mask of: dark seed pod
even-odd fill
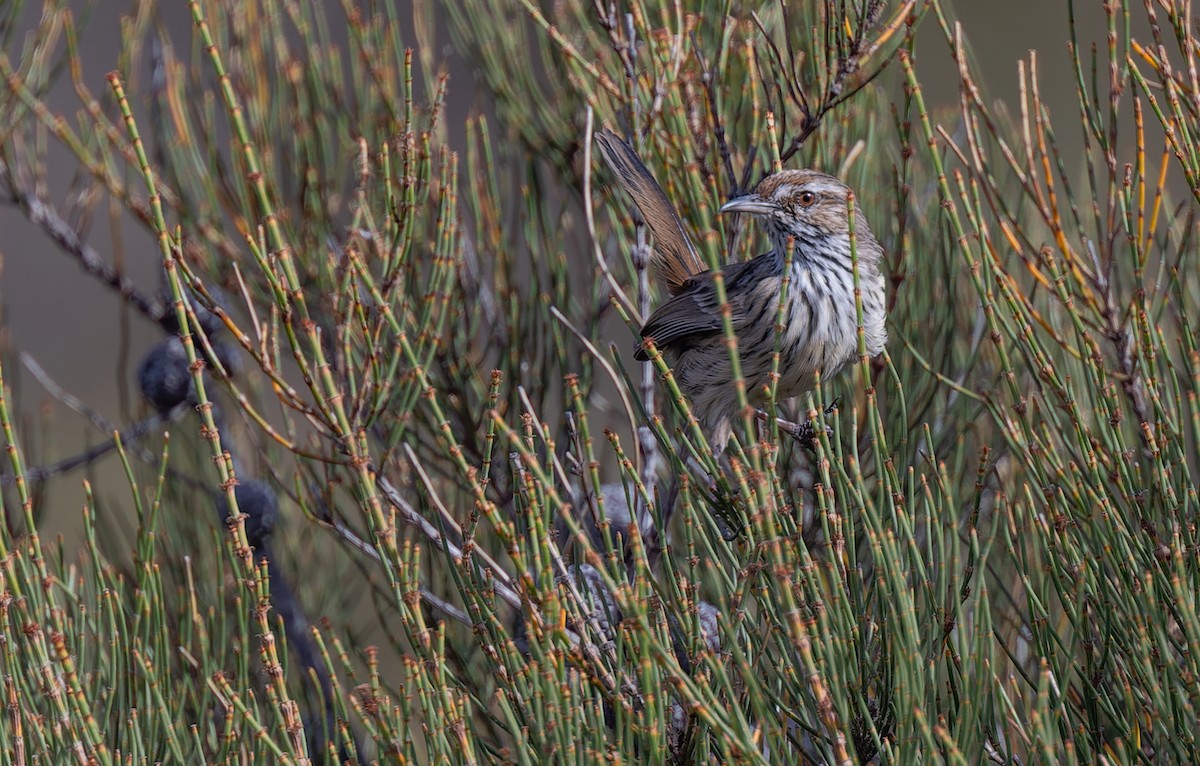
[[[235,494],[240,511],[247,516],[244,521],[248,542],[257,549],[262,549],[273,530],[278,517],[278,502],[276,493],[269,484],[260,480],[249,480],[235,486]],[[217,506],[223,520],[228,515],[228,505],[223,496]]]
[[[236,378],[241,370],[241,358],[239,354],[240,346],[227,341],[219,340],[211,343],[216,359],[232,379]],[[209,358],[207,353],[201,350],[210,368],[215,367],[213,360]]]
[[[202,330],[212,340],[224,325],[218,316],[201,305],[197,297],[189,290],[185,290],[186,298]],[[176,335],[181,333],[172,294],[164,285],[162,299],[166,305],[166,310],[159,322],[161,327],[169,334]],[[228,311],[228,300],[224,292],[214,285],[208,285],[208,292],[223,310]]]
[[[178,337],[170,337],[152,347],[143,358],[138,371],[138,382],[141,393],[155,408],[159,412],[165,414],[180,404],[194,399],[194,392],[187,354],[182,342]]]

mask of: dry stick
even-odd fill
[[[317,517],[317,522],[332,529],[342,541],[376,563],[382,562],[381,556],[373,545],[361,537],[352,529],[331,513],[329,508],[320,502],[323,517]],[[467,614],[423,586],[419,590],[421,599],[448,617],[466,626],[473,626],[473,622]],[[319,500],[319,495],[315,490],[312,495]]]
[[[601,250],[596,233],[592,199],[592,149],[594,126],[594,114],[590,105],[586,112],[586,122],[584,146],[584,207],[586,226],[593,249],[596,262],[607,284],[612,292],[612,296],[639,325],[643,322],[643,318],[614,277]]]
[[[646,235],[646,225],[640,213],[635,218],[635,231],[636,241],[631,257],[635,270],[638,289],[639,311],[644,318],[651,315],[649,274],[650,250]],[[637,438],[636,428],[632,434],[635,446],[636,468],[644,486],[651,486],[653,479],[652,471],[657,464],[657,443],[653,440],[647,440],[644,445],[642,440]],[[647,360],[641,364],[641,379],[639,384],[643,407],[648,416],[653,417],[656,411],[655,402],[655,373],[653,363]],[[636,505],[631,511],[631,518],[635,518],[641,527],[641,520],[636,518]],[[636,137],[636,130],[631,130],[630,139]],[[619,391],[624,387],[618,385]]]
[[[387,478],[376,472],[376,485],[382,495],[397,512],[402,521],[414,527],[438,548],[443,548],[457,563],[462,564],[463,554],[460,547],[448,541],[432,524],[422,517]],[[491,584],[499,597],[515,609],[522,609],[520,594],[510,585],[500,579],[501,574],[507,582],[507,572],[495,569]]]
[[[636,32],[632,14],[627,12],[624,16],[626,28],[624,46],[618,51],[625,64],[626,79],[629,87],[629,96],[631,101],[629,119],[631,137],[637,135],[637,123],[641,115],[641,102],[638,96],[636,69],[637,45]]]
[[[116,449],[118,441],[123,445],[127,445],[143,437],[157,426],[176,417],[186,409],[187,404],[180,404],[166,415],[154,414],[122,431],[115,431],[113,436],[101,443],[83,452],[47,465],[27,468],[22,476],[30,483],[39,482],[71,471],[77,468],[91,463]],[[0,486],[12,486],[17,478],[11,473],[0,474]],[[174,479],[184,481],[196,487],[206,487],[207,485],[185,476],[172,473]],[[148,454],[147,450],[137,450],[142,454]]]
[[[877,42],[867,46],[866,32],[878,24],[883,5],[876,0],[872,0],[860,20],[859,29],[847,51],[838,51],[836,72],[815,112],[810,110],[807,99],[801,89],[796,89],[790,80],[787,84],[804,117],[804,122],[799,132],[780,155],[780,163],[786,163],[817,130],[826,114],[851,98],[876,79],[887,67],[892,58],[886,59],[876,70],[860,80],[849,90],[844,89],[848,78],[859,70],[862,63],[878,46]],[[756,15],[752,16],[782,69],[782,58],[777,47],[766,33],[765,27]],[[911,11],[915,3],[911,0],[895,16],[896,20]],[[890,36],[895,29],[892,23],[880,39]],[[789,40],[788,49],[789,57],[794,62],[794,52]],[[795,92],[799,93],[800,100],[796,101]],[[794,73],[794,67],[788,73]]]
[[[450,542],[412,507],[389,480],[377,473],[376,485],[385,498],[399,514],[403,521],[413,526],[437,547],[443,548],[458,565],[463,563],[462,549]],[[518,611],[523,611],[521,596],[517,591],[494,576],[491,583],[497,596]],[[604,668],[598,657],[596,647],[589,641],[583,639],[573,631],[564,628],[563,632],[573,646],[579,647],[598,669]],[[628,680],[603,679],[607,688],[614,690],[618,688],[637,695],[636,687]],[[573,584],[568,583],[567,587],[581,608],[581,612],[586,615],[585,603]],[[508,575],[504,570],[492,570],[494,575]]]
[[[143,294],[133,282],[104,261],[94,248],[87,244],[54,207],[30,192],[15,181],[6,162],[0,159],[0,181],[8,186],[10,201],[22,210],[27,220],[39,227],[67,253],[77,260],[85,272],[95,277],[114,290],[133,307],[155,323],[161,323],[166,314],[166,307],[160,302]]]
[[[751,12],[751,17],[775,61],[775,70],[795,75],[794,59],[792,68],[785,65],[782,55],[776,43],[767,31],[766,26],[756,12]],[[787,94],[799,109],[807,121],[811,114],[811,109],[806,96],[802,88],[797,88],[795,80],[789,77],[784,79],[783,85],[787,88]],[[769,70],[760,66],[759,71],[765,73]],[[782,98],[782,87],[780,89]]]
[[[117,429],[116,425],[98,412],[57,384],[31,354],[21,350],[19,357],[22,363],[46,389],[53,396],[69,408],[84,417],[102,432],[111,433]]]
[[[526,412],[533,422],[535,432],[540,435],[544,433],[544,427],[523,386],[518,386],[518,395]],[[559,481],[569,493],[571,484],[569,475],[550,445],[543,438],[543,442],[547,445],[547,453]],[[552,558],[562,576],[569,579],[567,569],[556,544],[552,542],[548,547]],[[594,502],[603,503],[603,497],[597,498],[592,497],[589,490],[585,489],[584,494],[590,506]],[[572,509],[568,506],[559,506],[560,514],[570,513]],[[520,461],[516,462],[520,469]]]
[[[639,221],[635,227],[637,242],[635,246],[632,260],[636,271],[639,299],[639,306],[642,316],[651,316],[650,300],[650,291],[648,266],[650,259],[649,246],[646,240],[646,225]],[[652,417],[655,412],[655,375],[653,363],[647,360],[641,364],[641,379],[639,384],[643,407],[648,415]],[[644,472],[642,476],[643,483],[648,484],[652,477],[648,475],[651,465],[655,462],[653,454],[644,454],[640,442],[635,442],[639,469]]]
[[[621,399],[624,410],[627,415],[632,437],[637,438],[638,430],[635,413],[625,387],[621,378],[611,364],[587,338],[584,334],[569,321],[556,306],[550,306],[551,316],[560,322],[584,347],[605,372],[613,383]],[[653,415],[653,410],[646,410],[649,415]]]
[[[729,186],[728,193],[730,198],[739,194],[740,190],[737,177],[732,162],[732,155],[728,145],[724,124],[719,115],[713,74],[697,42],[695,32],[691,32],[691,36],[694,55],[701,70],[701,81],[704,87],[708,109],[724,170],[727,176]]]
[[[675,33],[672,37],[670,75],[665,78],[665,82],[674,83],[679,81],[684,59],[683,33],[686,23],[683,14],[678,15],[679,22]],[[662,111],[667,89],[664,85],[664,77],[655,77],[654,92],[654,98],[647,115],[647,124],[653,121]]]
[[[425,487],[431,500],[444,521],[461,539],[463,535],[461,527],[449,512],[436,493],[434,485],[413,449],[407,443],[403,445],[405,452]],[[502,576],[505,584],[512,586],[512,580],[498,562],[493,558],[482,548],[476,547],[472,554],[480,559],[494,572]]]

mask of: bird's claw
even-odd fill
[[[815,452],[817,441],[817,433],[815,424],[812,420],[799,423],[792,422],[782,418],[776,418],[779,427],[797,440],[802,447],[811,452]],[[824,409],[823,414],[830,415],[838,408],[840,401],[840,396]],[[826,437],[832,439],[834,435],[832,428],[826,424],[825,429]]]
[[[788,431],[799,443],[802,448],[815,453],[818,439],[815,424],[811,421],[806,421],[799,424],[788,424],[793,427]],[[826,438],[833,438],[833,432],[831,427],[825,426]]]

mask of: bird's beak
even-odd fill
[[[753,215],[766,215],[775,211],[776,205],[759,195],[752,193],[729,201],[719,209],[718,213],[722,214],[735,213],[747,213]]]

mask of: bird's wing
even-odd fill
[[[689,279],[706,268],[693,246],[673,206],[655,179],[631,147],[610,131],[602,130],[596,134],[595,139],[601,155],[622,186],[633,199],[652,234],[657,256],[652,260],[656,273],[665,283],[672,294],[680,293]]]
[[[706,271],[689,279],[684,285],[682,291],[672,297],[656,310],[641,329],[642,338],[652,338],[657,348],[663,349],[688,337],[699,342],[703,337],[723,333],[723,326],[711,271]],[[774,257],[767,253],[749,261],[726,265],[723,269],[731,311],[732,323],[735,331],[743,326],[752,305],[746,298],[752,290],[748,283],[761,274],[768,258]],[[640,361],[648,360],[645,348],[639,347],[634,357]]]

